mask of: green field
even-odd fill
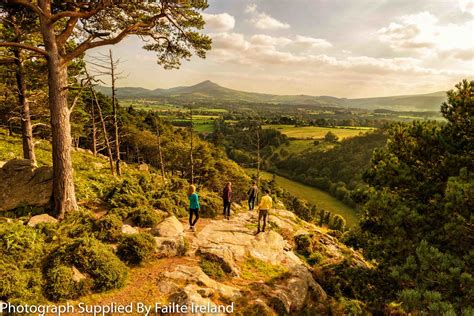
[[[375,128],[365,127],[320,127],[314,126],[296,127],[292,125],[267,125],[263,128],[272,128],[277,130],[291,138],[300,139],[322,139],[330,131],[339,137],[339,139],[343,139],[357,136],[362,133],[373,130]]]
[[[329,211],[333,214],[338,214],[346,218],[347,226],[351,227],[357,224],[359,220],[356,211],[322,190],[299,183],[280,176],[276,176],[276,184],[298,198],[303,199],[314,205],[319,209],[323,209]],[[262,177],[267,180],[272,180],[272,174],[266,172],[262,172]],[[249,169],[253,172],[256,171]]]
[[[318,145],[314,145],[314,140],[298,139],[294,139],[289,141],[288,145],[284,144],[278,147],[275,151],[279,153],[283,150],[287,151],[290,154],[298,154],[305,151],[309,150],[326,151],[334,147],[336,145],[334,144],[321,141]]]

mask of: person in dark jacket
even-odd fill
[[[223,213],[225,218],[229,220],[230,220],[230,212],[232,196],[232,190],[231,186],[232,186],[231,182],[228,182],[225,187],[223,191],[223,197],[222,195],[223,201],[223,206],[224,204]]]
[[[258,189],[256,181],[254,181],[252,186],[248,191],[247,193],[248,197],[248,204],[249,210],[253,210],[255,205],[255,201],[259,199],[258,198],[259,189]]]
[[[188,188],[188,192],[187,192],[190,204],[189,207],[189,219],[190,229],[191,231],[195,231],[195,226],[199,218],[199,211],[200,207],[198,194],[196,192],[196,188],[193,184]],[[193,219],[193,215],[195,216],[194,221]]]

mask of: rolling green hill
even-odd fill
[[[127,87],[117,88],[117,97],[120,99],[147,99],[160,100],[164,102],[210,102],[215,101],[224,102],[282,104],[280,105],[332,106],[371,109],[385,109],[401,111],[421,111],[438,110],[440,105],[446,98],[444,92],[437,92],[429,94],[396,96],[370,98],[350,99],[327,96],[293,95],[277,95],[240,91],[226,88],[208,80],[192,86],[185,86],[166,89],[159,89],[151,90],[139,87]],[[97,89],[107,95],[111,94],[110,87],[99,86]]]

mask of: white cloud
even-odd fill
[[[470,13],[470,14],[474,15],[474,0],[459,0],[459,6],[461,10],[461,11]]]
[[[321,48],[326,48],[333,47],[331,43],[324,39],[309,37],[297,35],[294,44],[301,49]]]
[[[230,50],[239,51],[243,51],[247,49],[251,45],[246,40],[243,34],[237,33],[226,33],[222,33],[210,34],[213,41],[213,49]]]
[[[250,21],[257,29],[264,30],[271,30],[286,29],[290,28],[290,24],[282,22],[276,19],[264,12],[259,12],[256,4],[249,4],[246,8],[245,12],[252,15]]]
[[[380,58],[365,56],[343,56],[338,58],[325,54],[313,54],[306,51],[288,51],[284,49],[301,39],[297,37],[293,40],[285,37],[275,37],[259,34],[252,36],[248,41],[242,33],[219,33],[212,35],[215,49],[211,53],[217,62],[228,64],[250,65],[262,69],[271,66],[273,70],[290,68],[294,70],[303,69],[334,72],[341,72],[345,75],[349,73],[355,73],[366,76],[370,74],[380,76],[391,74],[396,74],[408,76],[430,75],[451,76],[459,76],[472,75],[473,71],[468,69],[463,71],[444,69],[440,67],[432,68],[423,65],[423,59],[408,57]]]
[[[256,13],[257,9],[257,5],[255,4],[248,4],[245,11],[247,13]]]
[[[437,17],[428,12],[422,12],[417,14],[401,16],[396,21],[389,24],[389,25],[378,30],[378,36],[381,41],[389,44],[392,49],[399,50],[406,50],[417,51],[427,55],[439,54],[447,51],[456,50],[474,50],[474,37],[473,33],[474,27],[474,21],[469,21],[464,23],[458,24],[451,23],[447,24],[441,24]],[[454,53],[449,56],[457,57]]]
[[[203,13],[202,15],[206,22],[206,28],[214,32],[223,32],[232,30],[235,26],[235,18],[231,15],[227,13],[215,14],[211,14]]]
[[[284,37],[275,37],[263,34],[255,34],[250,38],[250,42],[253,44],[263,46],[284,46],[289,44],[293,42],[291,39]]]

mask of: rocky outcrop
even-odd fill
[[[11,210],[21,207],[48,207],[52,193],[52,169],[49,167],[44,167],[36,168],[31,160],[14,159],[6,162],[0,170],[0,212]]]
[[[298,313],[305,309],[309,301],[323,302],[327,297],[325,292],[314,279],[306,264],[292,251],[288,241],[277,231],[283,229],[288,231],[288,237],[292,239],[295,232],[315,229],[315,227],[296,218],[293,213],[283,210],[273,212],[271,216],[275,227],[257,235],[255,225],[257,218],[256,212],[241,212],[232,217],[230,221],[212,220],[196,234],[189,233],[188,235],[192,244],[191,249],[197,249],[195,255],[218,264],[230,279],[241,278],[242,270],[249,260],[256,260],[272,266],[279,267],[286,272],[275,280],[270,285],[261,280],[251,280],[259,290],[251,296],[252,301],[258,299],[260,303],[282,315]],[[180,266],[165,275],[168,280],[173,279],[176,284],[193,284],[201,288],[201,292],[196,288],[192,287],[180,291],[178,297],[199,301],[207,297],[195,295],[202,293],[202,288],[208,288],[215,291],[215,295],[229,299],[233,297],[232,302],[238,297],[246,300],[251,299],[240,295],[234,295],[240,291],[237,287],[229,291],[228,286],[211,279],[199,267],[185,266]],[[254,285],[250,285],[242,289],[246,290]],[[191,289],[195,290],[191,295]]]

